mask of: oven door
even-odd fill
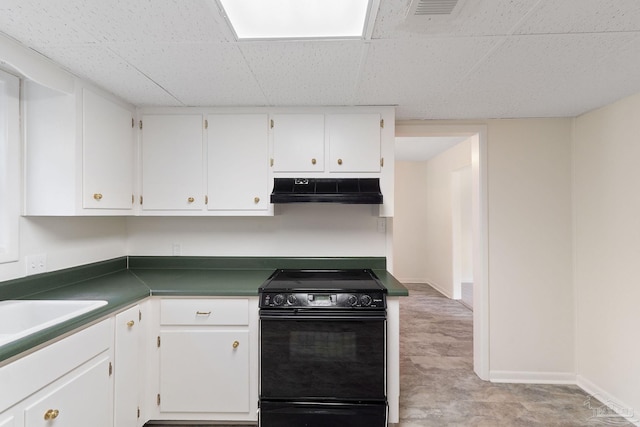
[[[340,313],[323,313],[318,310],[308,310],[296,314],[271,312],[261,313],[260,324],[260,357],[261,399],[270,399],[296,401],[386,401],[386,318],[384,312],[356,314],[352,312]]]
[[[282,402],[260,401],[260,427],[290,427],[294,426],[317,427],[337,426],[342,427],[387,427],[387,406],[385,402],[375,403],[320,403]]]

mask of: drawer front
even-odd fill
[[[160,321],[161,325],[248,325],[249,321],[249,304],[248,299],[164,299],[160,301]]]

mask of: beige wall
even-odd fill
[[[574,206],[575,284],[577,296],[577,363],[578,383],[592,393],[597,393],[605,400],[615,400],[622,408],[635,410],[635,420],[640,419],[640,281],[636,275],[640,259],[640,136],[640,94],[576,118],[574,150]]]
[[[401,122],[396,126],[402,136],[432,135],[433,129],[455,135],[456,129],[485,125],[487,129],[487,162],[483,167],[488,179],[487,198],[488,282],[489,340],[489,377],[496,381],[572,382],[575,378],[574,351],[574,303],[572,273],[571,222],[571,148],[573,119],[536,119],[492,120],[479,122],[441,121]],[[436,269],[447,263],[441,256],[433,259],[428,275],[430,280],[442,283],[449,281],[446,272],[436,273]],[[451,253],[445,242],[441,246],[434,243],[429,255],[444,247],[443,253]],[[437,209],[451,208],[450,201]],[[394,221],[394,229],[399,226],[397,217]],[[428,209],[433,207],[429,198]]]
[[[393,272],[396,278],[405,283],[427,283],[426,261],[427,255],[427,231],[426,214],[428,210],[427,199],[427,162],[398,161],[395,165],[395,215],[393,219]]]
[[[449,297],[453,297],[453,253],[452,210],[453,200],[452,177],[453,172],[471,164],[471,141],[467,140],[429,160],[427,164],[427,201],[428,209],[426,213],[427,233],[427,255],[426,260],[427,282]]]
[[[488,123],[489,298],[490,320],[490,362],[491,378],[498,380],[574,381],[574,307],[572,273],[571,226],[571,153],[572,119],[526,119],[522,120],[493,120]]]

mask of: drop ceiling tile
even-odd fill
[[[373,39],[388,38],[421,38],[425,36],[472,36],[505,35],[510,33],[536,4],[530,0],[459,0],[462,5],[458,12],[450,15],[431,15],[420,17],[412,17],[407,15],[412,0],[390,0],[381,2],[373,34]]]
[[[161,1],[145,0],[87,0],[83,1],[67,0],[69,4],[68,14],[75,17],[73,24],[92,34],[101,42],[132,43],[162,43],[229,41],[233,39],[232,34],[219,12],[215,0],[165,0]]]
[[[0,31],[29,46],[36,48],[53,44],[64,44],[95,43],[96,39],[90,34],[72,24],[73,17],[72,10],[65,9],[69,4],[69,0],[1,0],[0,5]]]
[[[260,87],[235,43],[183,43],[171,44],[164,43],[160,44],[113,44],[111,48],[136,68],[168,91],[185,105],[194,106],[230,106],[265,105],[267,101]]]
[[[414,40],[380,40],[372,41],[364,64],[362,77],[356,99],[358,104],[401,104],[418,105],[432,102],[439,97],[446,96],[473,67],[502,39],[494,37],[477,37],[475,38],[445,38]]]
[[[136,69],[111,52],[108,48],[102,46],[80,45],[81,46],[60,47],[50,46],[47,51],[47,56],[59,64],[68,69],[78,76],[107,90],[127,101],[137,105],[161,105],[172,106],[181,105],[178,101]]]
[[[354,92],[358,81],[361,58],[366,44],[361,41],[307,41],[309,42],[245,43],[238,43],[255,77],[265,94],[270,105],[352,105],[354,98]]]
[[[637,75],[638,55],[631,54],[635,35],[626,33],[615,33],[604,35],[585,34],[559,35],[518,36],[509,38],[477,67],[462,83],[453,89],[439,110],[439,116],[446,115],[455,118],[536,117],[573,116],[595,107],[607,97],[609,102],[615,100],[610,97],[608,87],[618,87],[617,96],[624,92],[639,90]],[[618,72],[612,72],[608,57],[621,61]],[[623,76],[627,78],[625,84],[618,81]],[[593,87],[599,78],[601,87]],[[456,114],[456,104],[461,108]]]
[[[514,33],[519,34],[548,34],[571,33],[607,32],[640,31],[640,3],[636,0],[619,0],[613,1],[591,0],[565,0],[561,1],[550,1],[540,2],[536,8],[518,28]]]

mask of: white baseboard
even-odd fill
[[[437,283],[430,281],[427,282],[427,283],[439,292],[446,297],[450,299],[454,299],[453,296],[441,288]]]
[[[407,283],[425,284],[428,282],[423,278],[411,278],[396,276],[397,280],[404,284]]]
[[[608,407],[606,408],[598,404],[592,408],[594,412],[594,419],[602,420],[602,424],[606,424],[606,419],[609,414],[615,413],[625,418],[631,423],[637,426],[640,426],[640,413],[638,413],[629,405],[616,398],[589,380],[577,374],[576,384],[590,395],[594,397]]]
[[[489,379],[491,382],[502,383],[520,383],[543,384],[576,384],[576,377],[575,373],[555,372],[542,372],[520,371],[490,371],[489,375]]]

